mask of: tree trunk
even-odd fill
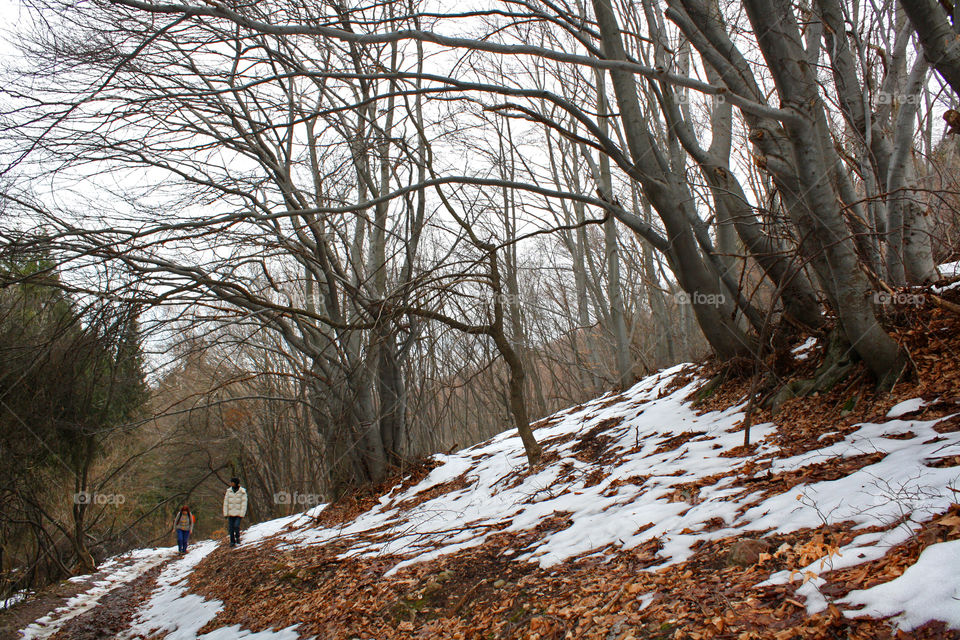
[[[954,4],[953,27],[946,12],[937,0],[901,0],[900,3],[907,14],[917,33],[927,59],[952,88],[956,95],[960,96],[960,41],[957,37],[957,30],[960,26],[960,5]]]
[[[743,0],[764,57],[772,73],[783,105],[796,113],[798,117],[785,122],[785,130],[792,147],[801,193],[816,241],[823,250],[829,271],[822,278],[827,294],[837,313],[848,340],[875,376],[881,387],[889,386],[899,379],[907,366],[907,359],[896,343],[882,329],[871,305],[868,282],[860,268],[853,244],[837,208],[838,196],[829,177],[834,165],[833,149],[829,142],[816,78],[807,63],[792,6],[782,0]]]
[[[385,460],[390,467],[398,467],[403,457],[401,449],[406,426],[406,391],[400,363],[397,358],[395,337],[382,326],[375,333],[377,341],[377,387],[379,394],[379,425]]]
[[[523,361],[513,347],[504,330],[504,312],[502,302],[502,280],[496,250],[490,247],[489,254],[490,274],[494,297],[494,320],[491,326],[490,335],[509,369],[508,394],[508,405],[524,449],[530,468],[535,467],[540,459],[543,450],[536,440],[530,425],[525,396],[525,374]]]
[[[683,209],[692,200],[676,176],[663,170],[665,160],[654,144],[649,130],[645,128],[633,74],[621,69],[610,69],[612,84],[620,109],[626,141],[634,164],[641,176],[644,193],[660,216],[666,228],[670,249],[667,255],[670,266],[687,296],[685,302],[690,304],[705,336],[721,360],[750,354],[753,349],[752,340],[738,327],[734,318],[735,307],[702,257],[689,222],[690,216]],[[609,0],[593,0],[605,57],[611,60],[627,61],[620,30]]]

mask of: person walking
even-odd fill
[[[186,552],[189,539],[195,522],[195,518],[187,505],[183,505],[176,516],[174,526],[177,539],[178,550],[181,554]]]
[[[228,528],[230,539],[230,546],[235,547],[240,542],[240,521],[245,516],[247,508],[247,494],[245,489],[241,487],[239,478],[231,478],[231,486],[226,489],[223,504],[223,515],[228,521]]]

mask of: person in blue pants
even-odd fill
[[[246,515],[247,507],[247,493],[245,489],[241,487],[239,478],[233,477],[231,483],[225,493],[223,504],[223,516],[227,518],[230,543],[231,548],[237,546],[240,541],[240,525],[242,518]]]
[[[186,552],[188,541],[194,527],[195,519],[188,506],[184,505],[179,511],[175,519],[174,527],[176,531],[178,550],[181,554]]]

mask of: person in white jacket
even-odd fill
[[[247,494],[245,489],[241,487],[239,478],[235,477],[231,479],[231,486],[226,489],[223,504],[223,515],[228,521],[228,528],[230,539],[230,546],[235,547],[240,542],[240,521],[245,516],[247,508]]]

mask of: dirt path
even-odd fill
[[[110,638],[128,624],[135,608],[147,595],[156,582],[160,569],[173,557],[172,550],[160,549],[145,549],[118,556],[104,563],[97,573],[68,580],[48,587],[32,597],[0,613],[0,640],[20,640],[22,631],[28,631],[28,637],[42,639],[72,640],[82,638]]]
[[[124,629],[128,628],[134,614],[142,603],[148,598],[154,587],[163,565],[157,565],[131,581],[122,584],[101,598],[96,607],[67,621],[55,635],[51,636],[50,640],[104,640],[117,637]]]
[[[49,586],[38,593],[0,613],[0,640],[16,640],[20,638],[19,630],[66,604],[69,599],[90,588],[96,577],[90,575],[87,579],[75,582],[65,581]]]

